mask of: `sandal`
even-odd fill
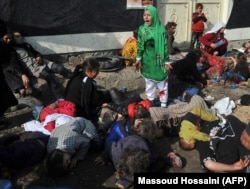
[[[180,157],[181,156],[176,155],[174,152],[170,152],[167,156],[169,159],[170,157],[172,167],[177,168],[182,168],[182,161]]]

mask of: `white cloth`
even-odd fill
[[[226,115],[226,116],[231,114],[233,109],[236,107],[234,102],[232,99],[231,101],[229,97],[224,97],[226,98],[223,98],[215,102],[215,103],[211,108],[215,109],[217,112],[217,113]]]
[[[49,122],[54,121],[55,121],[55,127],[57,127],[65,123],[66,123],[72,119],[74,117],[65,114],[55,113],[54,114],[48,115],[46,117],[43,123],[44,128]]]
[[[220,22],[219,22],[215,24],[212,29],[206,32],[206,34],[209,33],[217,33],[220,29],[224,27],[224,29],[226,25],[224,24],[226,23]]]
[[[51,133],[45,127],[49,122],[54,121],[55,121],[55,128],[70,121],[73,117],[68,115],[57,113],[52,114],[47,116],[46,117],[44,122],[40,122],[36,120],[32,120],[27,122],[23,124],[25,132],[26,131],[36,131],[41,132],[47,135],[50,135]]]
[[[23,124],[25,132],[26,131],[30,131],[34,132],[36,131],[44,133],[42,134],[50,135],[51,133],[46,129],[44,127],[42,123],[36,120],[33,120],[29,121]]]
[[[146,87],[145,92],[146,95],[148,100],[153,101],[156,97],[156,92],[158,88],[159,90],[159,94],[160,102],[166,103],[168,98],[168,84],[167,80],[157,82],[150,79],[145,78]]]

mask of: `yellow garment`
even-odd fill
[[[202,108],[198,106],[194,106],[196,107],[192,107],[190,111],[193,114],[199,117],[201,120],[206,121],[214,121],[220,119],[215,115],[214,115],[210,112],[209,111]]]
[[[181,123],[181,129],[180,127],[179,137],[183,138],[189,141],[197,140],[204,141],[209,141],[210,139],[209,135],[198,130],[200,129],[191,122],[187,120],[183,120]],[[198,106],[194,106],[196,107],[191,108],[190,113],[191,113],[199,117],[201,120],[206,121],[214,121],[219,119],[219,118],[208,111]]]
[[[121,51],[122,56],[126,58],[136,59],[137,51],[137,41],[135,37],[132,37],[128,38],[123,47]],[[130,66],[132,62],[132,60],[125,60],[125,64],[126,66]]]
[[[199,129],[194,124],[189,121],[185,120],[184,119],[181,123],[181,125],[179,133],[179,137],[180,137],[188,141],[197,141],[195,140],[204,141],[208,141],[210,140],[210,136],[207,134],[199,131]]]

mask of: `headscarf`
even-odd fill
[[[166,37],[162,34],[167,32],[164,26],[161,22],[159,18],[158,12],[156,8],[154,6],[150,5],[146,7],[145,8],[144,10],[150,11],[149,12],[152,18],[152,23],[149,27],[145,22],[144,27],[145,28],[151,29],[150,30],[153,36],[155,43],[155,51],[157,59],[157,63],[158,63],[162,64],[165,59],[165,51]]]
[[[221,22],[217,22],[219,23],[216,23],[210,31],[206,32],[207,33],[217,33],[221,28],[225,28],[226,27],[225,23]]]

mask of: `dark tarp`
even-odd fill
[[[249,12],[250,4],[250,0],[234,0],[233,2],[233,6],[230,17],[229,18],[228,22],[226,26],[227,29],[242,28],[250,27],[250,20],[249,22],[250,16],[250,10]]]
[[[129,10],[126,9],[126,0],[26,0],[28,1],[20,0],[0,0],[0,8],[1,6],[0,18],[3,19],[11,32],[17,30],[22,32],[26,36],[37,36],[54,35],[67,34],[88,33],[111,32],[131,31],[143,23],[142,17],[143,13],[143,9]]]

